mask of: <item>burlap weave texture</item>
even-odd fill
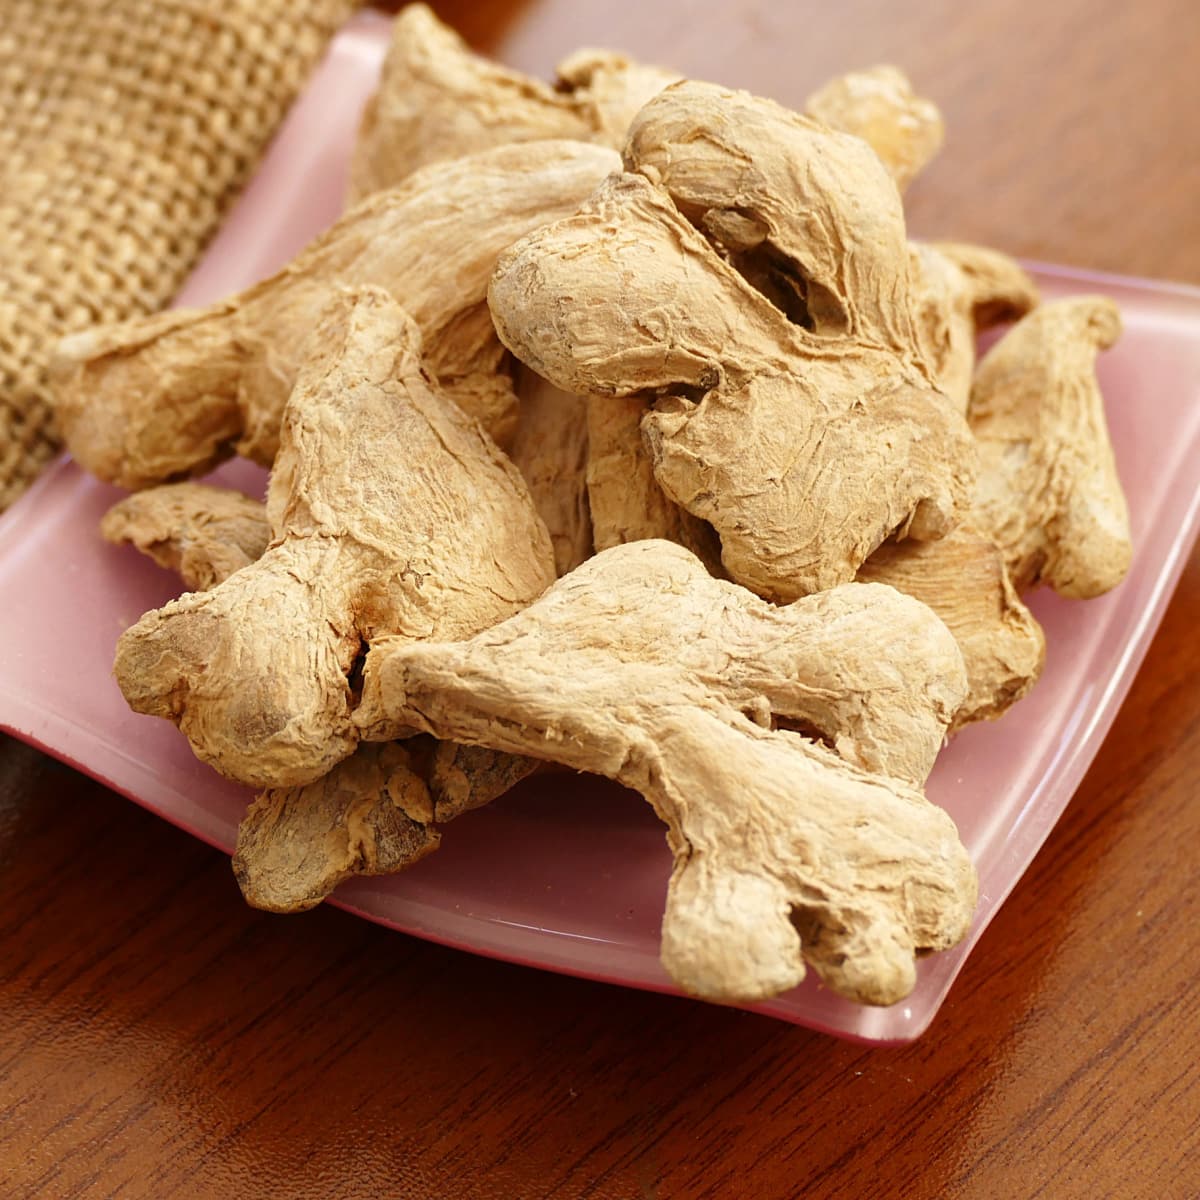
[[[0,0],[0,511],[21,493],[57,447],[46,399],[45,367],[56,340],[64,333],[158,309],[176,292],[332,35],[357,5],[357,0]]]

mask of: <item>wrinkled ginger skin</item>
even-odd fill
[[[527,483],[533,502],[549,533],[554,549],[557,574],[563,576],[591,555],[593,538],[587,491],[587,469],[589,450],[586,399],[563,392],[529,370],[519,371],[520,418],[508,454]]]
[[[867,142],[882,162],[902,193],[938,153],[944,141],[944,121],[936,105],[915,93],[906,74],[894,65],[881,65],[837,76],[810,96],[804,106],[807,114],[831,128],[856,136]]]
[[[661,67],[640,63],[620,53],[594,48],[581,48],[557,64],[555,71],[558,89],[568,93],[576,107],[584,116],[596,139],[619,150],[624,144],[630,125],[642,107],[661,91],[682,78],[678,73]]]
[[[455,402],[503,442],[515,429],[516,403],[485,302],[488,280],[500,251],[541,223],[570,213],[620,161],[612,150],[582,143],[549,141],[529,146],[507,146],[423,169],[394,190],[375,194],[351,210],[280,272],[233,298],[204,309],[179,310],[73,335],[59,344],[55,369],[55,410],[69,448],[78,461],[99,478],[132,490],[203,471],[235,452],[269,467],[278,451],[280,418],[303,359],[308,338],[332,286],[380,286],[401,302],[422,331],[428,367]]]
[[[1015,321],[1033,309],[1040,302],[1036,284],[1014,259],[997,251],[962,243],[913,244],[916,300],[923,349],[940,388],[964,414],[968,407],[976,356],[976,336],[1000,323]]]
[[[816,336],[793,324],[735,271],[674,208],[667,194],[638,174],[606,180],[576,216],[535,231],[501,256],[488,295],[499,337],[523,362],[565,391],[592,396],[639,397],[653,406],[641,424],[659,485],[670,499],[717,530],[728,575],[765,597],[783,601],[850,581],[863,561],[893,532],[923,538],[945,536],[967,504],[973,482],[974,449],[964,419],[907,358],[859,340]]]
[[[479,637],[478,646],[492,646],[520,633],[524,654],[545,639],[544,622],[568,630],[608,673],[610,683],[627,676],[631,687],[618,689],[623,702],[643,677],[661,691],[670,681],[680,702],[726,705],[767,725],[774,719],[816,730],[848,763],[920,786],[926,779],[968,686],[959,650],[947,628],[926,606],[886,586],[856,583],[776,607],[732,583],[711,578],[695,555],[674,543],[657,540],[625,544],[597,555],[571,573],[530,614]],[[363,699],[354,719],[370,741],[386,740],[405,725],[394,720],[383,665],[402,649],[398,638],[374,641],[364,667]],[[553,657],[547,658],[542,680],[552,670],[557,686],[565,686]],[[559,648],[552,638],[544,643],[548,654]]]
[[[949,818],[917,792],[966,689],[961,658],[948,631],[925,606],[879,585],[852,584],[776,609],[735,585],[711,579],[695,556],[671,543],[647,540],[604,551],[558,582],[525,612],[469,640],[451,644],[378,642],[367,657],[358,721],[370,736],[398,723],[452,739],[541,757],[606,776],[642,792],[666,824],[675,864],[663,927],[663,962],[684,990],[711,1000],[746,1004],[781,992],[803,979],[806,959],[838,994],[866,1003],[887,1004],[903,998],[915,983],[914,952],[948,947],[966,933],[976,898],[974,873]],[[791,723],[820,730],[837,754],[786,728]]]
[[[270,530],[263,504],[230,489],[190,482],[158,486],[122,499],[111,507],[101,521],[101,535],[112,544],[130,544],[159,565],[178,574],[189,591],[203,591],[216,585],[238,570],[262,557],[270,540]]]
[[[587,399],[587,424],[589,451],[586,473],[587,490],[595,549],[599,551],[627,542],[658,538],[665,539],[687,547],[703,561],[711,573],[721,575],[719,543],[714,530],[667,498],[654,477],[654,462],[641,434],[641,423],[648,410],[646,400],[636,397],[595,397]]]
[[[402,182],[412,171],[425,165],[499,146],[551,139],[593,140],[619,149],[633,115],[654,93],[679,78],[677,74],[635,62],[619,54],[593,50],[578,51],[558,67],[558,88],[478,56],[424,4],[409,4],[396,16],[377,91],[366,106],[351,164],[351,201]]]
[[[1124,578],[1133,555],[1128,510],[1117,471],[1095,369],[1097,353],[1114,345],[1121,330],[1118,307],[1106,297],[1086,296],[1044,304],[1019,321],[985,356],[976,372],[968,417],[979,448],[978,519],[1003,552],[1015,586],[1021,591],[1045,582],[1066,598],[1088,598],[1108,591]]]
[[[950,733],[972,722],[997,719],[1028,692],[1042,673],[1046,640],[1039,624],[1020,599],[1009,578],[1001,552],[992,541],[964,524],[937,542],[887,542],[870,557],[857,574],[860,581],[886,584],[926,604],[952,632],[962,654],[968,681],[968,694],[953,718]]]
[[[840,134],[766,99],[692,80],[671,86],[643,107],[631,127],[623,155],[627,171],[640,173],[665,190],[678,210],[784,313],[792,312],[816,334],[851,337],[892,351],[923,368],[911,298],[905,224],[900,197],[874,153],[858,138]]]
[[[536,768],[534,760],[419,737],[406,740],[403,749],[365,745],[314,783],[294,788],[265,790],[253,803],[240,826],[233,867],[246,899],[252,906],[276,912],[302,911],[320,902],[338,883],[354,875],[387,874],[404,868],[438,847],[441,833],[434,826],[501,796]],[[102,532],[111,542],[128,542],[166,568],[177,571],[190,590],[206,590],[262,556],[271,538],[264,505],[229,489],[187,482],[149,489],[118,502],[103,519]]]
[[[467,636],[514,613],[537,596],[554,577],[550,541],[517,471],[480,428],[441,395],[422,370],[420,333],[410,318],[380,288],[338,292],[321,319],[286,412],[269,498],[273,541],[261,559],[206,593],[191,593],[143,617],[118,643],[114,674],[134,711],[172,718],[187,736],[197,756],[237,782],[260,787],[294,787],[315,781],[352,752],[357,742],[348,677],[362,645],[386,633],[413,638]]]
[[[410,749],[405,743],[393,742],[382,745],[363,746],[317,781],[301,787],[268,790],[254,800],[239,827],[233,869],[246,901],[255,908],[275,912],[301,912],[321,902],[341,882],[355,875],[380,875],[398,871],[436,849],[441,839],[432,822],[432,806],[426,784],[415,767]]]
[[[404,869],[438,848],[442,835],[437,825],[494,800],[532,772],[538,764],[530,759],[475,747],[436,742],[422,735],[399,742],[364,744],[322,778],[301,787],[265,790],[250,806],[239,827],[233,869],[244,897],[252,907],[279,913],[304,911],[323,901],[337,885],[352,877],[391,874]]]

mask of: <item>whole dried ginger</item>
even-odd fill
[[[953,399],[964,414],[968,408],[976,355],[977,335],[1000,324],[1015,321],[1034,309],[1040,301],[1036,284],[1014,259],[997,251],[962,243],[915,243],[918,317],[923,349],[941,390]]]
[[[261,557],[270,541],[270,529],[263,504],[233,490],[192,482],[157,486],[124,498],[109,509],[101,523],[102,537],[115,544],[130,544],[168,570],[178,573],[188,590],[204,591]]]
[[[733,584],[712,579],[693,555],[670,542],[644,541],[604,551],[561,580],[524,612],[464,642],[411,644],[385,639],[373,644],[364,668],[363,700],[355,716],[367,737],[388,737],[397,726],[420,728],[434,735],[549,759],[614,779],[643,793],[667,826],[675,863],[663,926],[663,961],[677,982],[694,995],[735,1004],[764,999],[801,981],[806,960],[838,994],[866,1003],[893,1004],[913,987],[915,952],[949,947],[967,931],[975,901],[975,875],[949,818],[918,792],[966,689],[961,658],[948,631],[925,606],[879,585],[851,584],[777,608]],[[790,729],[816,731],[836,752]]]
[[[485,301],[488,280],[500,252],[524,233],[571,211],[620,162],[611,150],[581,143],[550,141],[531,146],[506,146],[422,170],[397,189],[373,195],[354,208],[280,272],[239,295],[201,310],[177,310],[76,335],[61,342],[56,365],[56,413],[69,448],[80,464],[104,480],[133,489],[204,471],[234,452],[269,466],[278,452],[280,417],[303,359],[308,338],[332,286],[380,286],[401,302],[422,331],[427,366],[454,401],[503,441],[515,428],[516,403]]]
[[[998,718],[1029,691],[1041,674],[1045,655],[1045,637],[1039,624],[1021,600],[1011,582],[1000,550],[991,539],[964,524],[936,542],[886,542],[859,569],[858,580],[889,585],[929,606],[953,634],[963,657],[969,689],[951,724],[950,733],[972,722]]]
[[[342,880],[355,876],[397,872],[437,848],[441,840],[438,826],[507,792],[538,765],[531,760],[475,747],[444,743],[419,735],[398,743],[363,745],[319,780],[298,787],[265,789],[252,803],[240,824],[233,866],[245,899],[254,907],[279,912],[300,911],[321,902]],[[189,482],[152,488],[120,500],[105,516],[101,529],[108,541],[131,544],[166,568],[178,572],[190,590],[209,589],[265,553],[271,535],[264,505],[229,489]]]
[[[762,100],[695,83],[674,85],[650,102],[635,121],[626,151],[627,173],[603,184],[575,216],[537,230],[502,255],[488,295],[500,338],[521,360],[566,392],[641,399],[652,408],[640,423],[659,485],[671,500],[716,529],[729,576],[771,599],[786,600],[851,580],[864,560],[891,534],[929,539],[949,533],[965,508],[973,481],[974,449],[963,417],[934,385],[920,347],[902,212],[894,186],[868,147]]]
[[[115,676],[132,708],[176,721],[199,757],[229,777],[256,787],[290,787],[315,781],[352,752],[359,738],[350,717],[355,695],[351,675],[363,645],[386,633],[412,638],[466,636],[515,612],[536,597],[555,576],[549,539],[517,471],[481,430],[442,395],[423,370],[419,330],[380,288],[337,293],[324,313],[284,414],[280,448],[267,499],[273,541],[263,557],[205,593],[191,593],[145,616],[119,640]]]
[[[402,182],[412,171],[427,164],[503,145],[551,139],[595,140],[619,150],[631,119],[646,100],[679,77],[678,73],[639,64],[622,55],[600,50],[580,50],[558,66],[558,89],[472,53],[460,37],[423,4],[409,4],[396,16],[379,86],[365,110],[351,165],[351,200]]]
[[[1022,591],[1044,581],[1065,597],[1086,598],[1104,593],[1122,580],[1133,556],[1128,511],[1116,466],[1095,371],[1097,352],[1113,345],[1121,332],[1118,307],[1106,297],[1086,296],[1044,304],[1020,320],[982,359],[972,387],[969,420],[978,445],[981,465],[976,509],[979,521],[1003,552],[1014,585]]]
[[[586,400],[561,391],[531,371],[519,371],[517,388],[520,399],[520,418],[508,454],[525,480],[537,510],[547,528],[553,545],[558,576],[564,575],[592,554],[593,534],[587,491],[588,433]]]
[[[873,148],[902,193],[938,152],[944,140],[944,121],[935,104],[915,93],[906,74],[894,65],[880,65],[838,76],[809,96],[804,108],[805,113],[831,128],[860,137]]]

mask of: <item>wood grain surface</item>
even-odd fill
[[[420,1198],[860,1197],[1190,1200],[1200,1194],[1200,804],[1200,555],[1193,554],[1156,641],[1107,742],[1059,826],[978,947],[929,1033],[906,1049],[855,1047],[758,1017],[487,962],[390,933],[329,909],[282,919],[243,908],[227,859],[22,744],[0,740],[0,1197]],[[908,204],[915,233],[981,240],[1024,256],[1200,283],[1200,7],[1191,0],[894,3],[858,0],[832,5],[716,0],[461,0],[439,6],[475,43],[540,74],[577,43],[609,45],[794,103],[833,72],[886,59],[902,63],[947,113],[950,137],[942,157],[912,188]]]

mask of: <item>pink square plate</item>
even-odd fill
[[[884,1010],[855,1006],[825,991],[814,979],[756,1010],[785,1020],[868,1042],[912,1040],[927,1027],[972,948],[1053,827],[1107,732],[1160,620],[1200,523],[1200,290],[1035,266],[1046,296],[1091,290],[1114,296],[1123,310],[1127,333],[1099,365],[1119,467],[1129,497],[1136,552],[1129,578],[1111,594],[1083,605],[1036,593],[1031,605],[1045,627],[1049,646],[1044,677],[1032,694],[998,724],[969,728],[942,754],[928,786],[929,796],[952,814],[980,873],[980,903],[974,927],[962,946],[921,962],[918,985],[907,1001]],[[111,548],[99,539],[97,521],[118,494],[62,460],[0,520],[0,727],[47,751],[228,853],[249,794],[198,763],[171,724],[130,713],[109,674],[114,641],[123,629],[179,590],[174,579],[127,548]],[[661,827],[640,798],[588,777],[551,773],[529,780],[510,796],[451,825],[439,852],[402,875],[347,883],[333,901],[350,911],[406,933],[511,961],[650,990],[675,991],[658,960],[659,926],[670,862]],[[278,266],[338,215],[349,153],[362,104],[374,85],[387,32],[384,20],[364,16],[343,31],[280,133],[257,175],[179,298],[180,303],[203,303],[246,285]],[[265,475],[238,462],[215,472],[216,480],[256,493]]]

